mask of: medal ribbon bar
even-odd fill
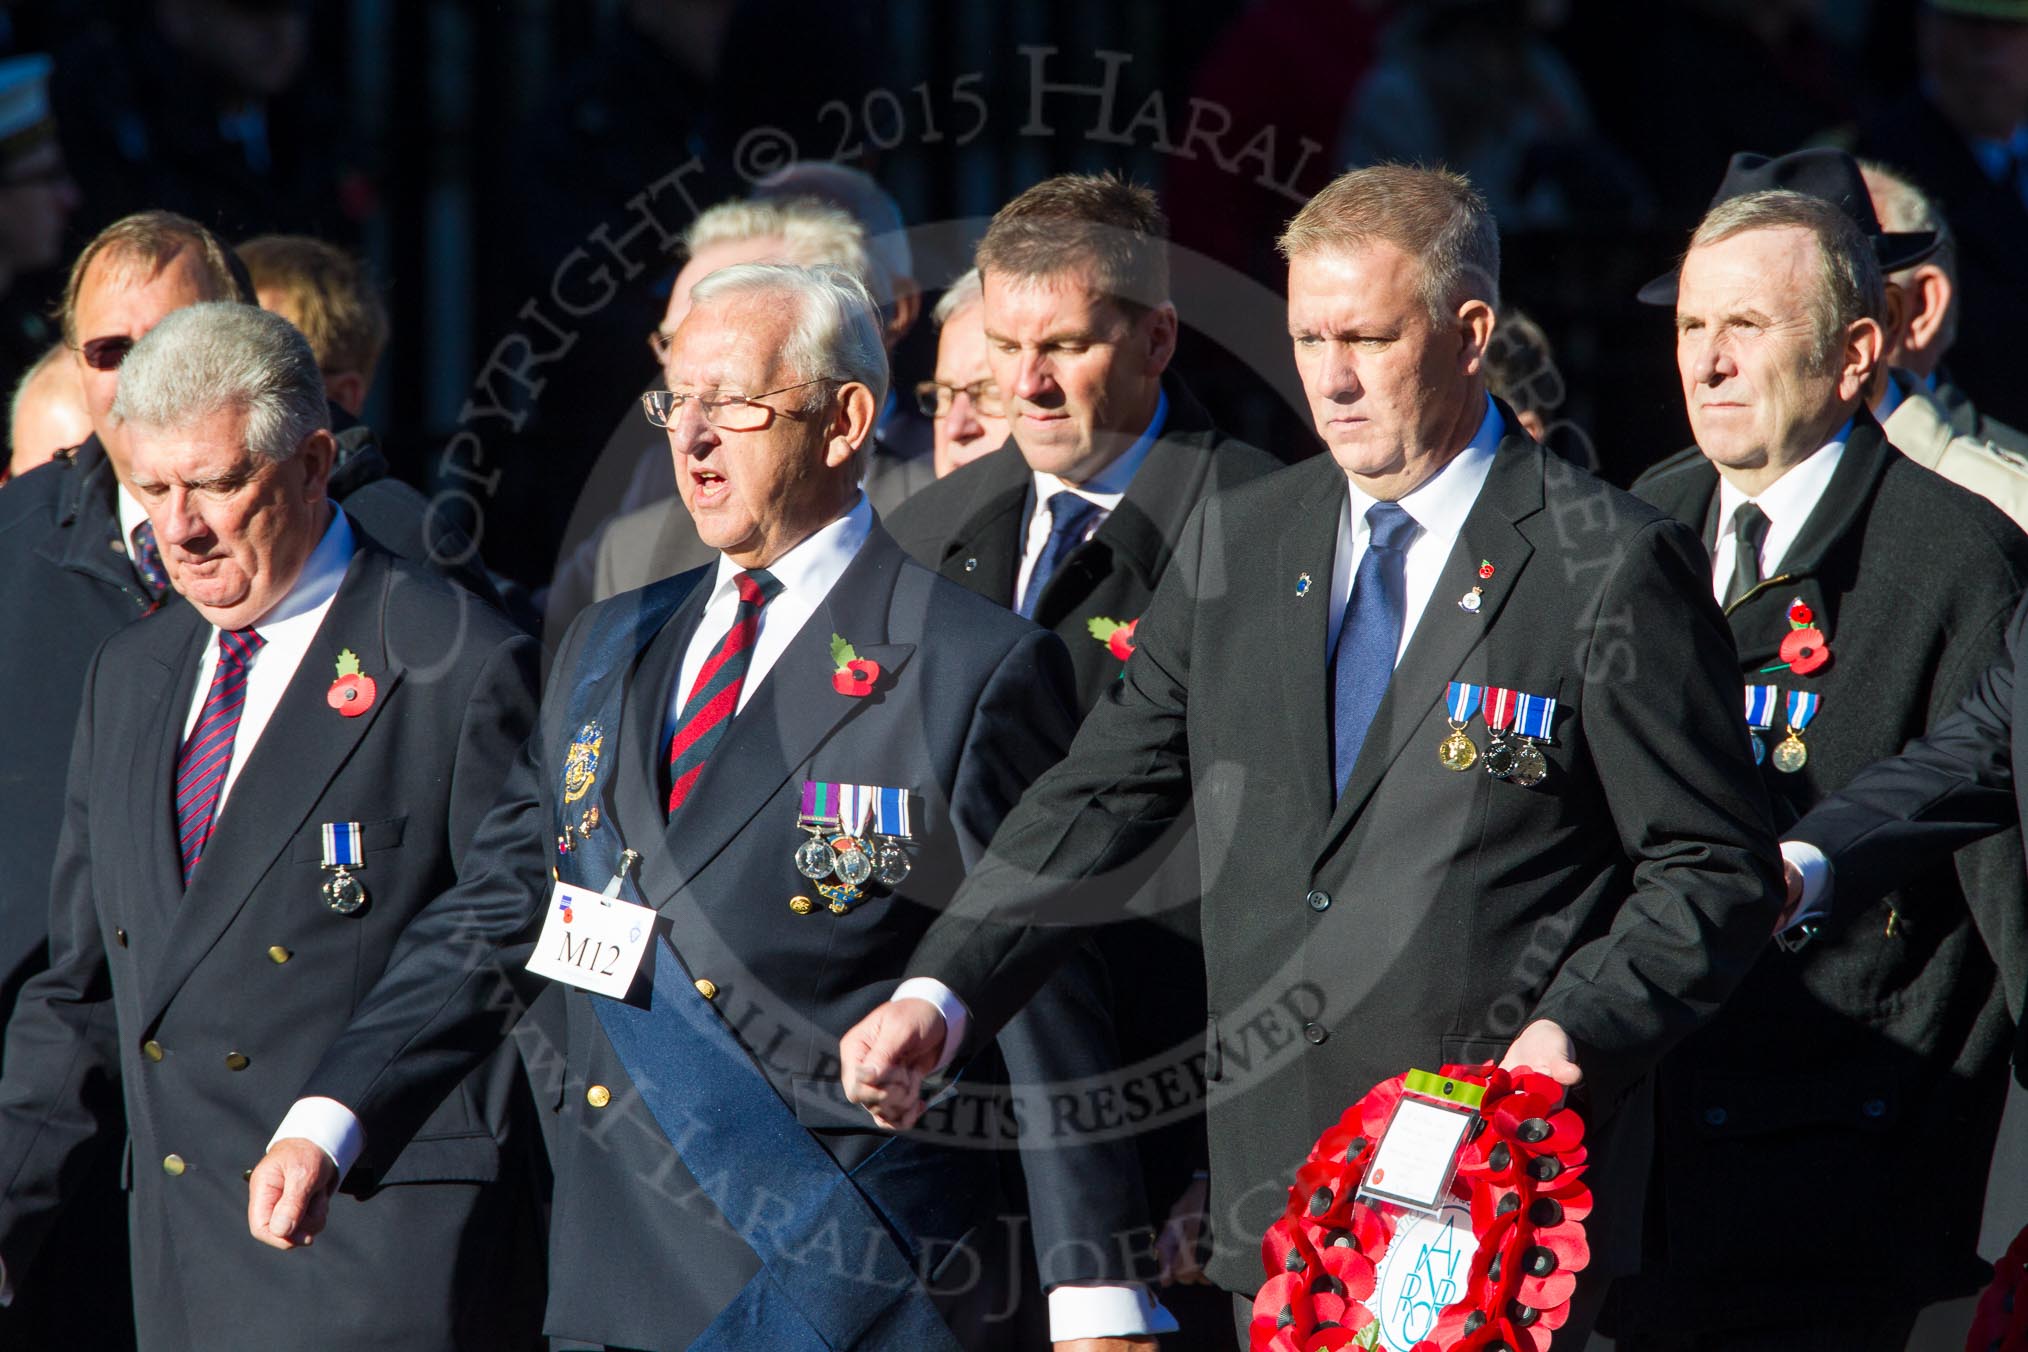
[[[326,868],[361,867],[363,855],[360,824],[356,822],[323,823],[321,829],[323,858],[322,866]]]
[[[1815,691],[1790,691],[1787,700],[1787,723],[1792,733],[1800,733],[1806,730],[1819,708],[1820,696]]]
[[[1748,685],[1744,687],[1744,709],[1746,722],[1755,731],[1764,731],[1771,728],[1778,697],[1778,689],[1774,684],[1761,685]]]
[[[1478,711],[1485,687],[1463,682],[1454,681],[1449,683],[1447,702],[1449,720],[1460,725],[1467,724]]]
[[[1549,743],[1557,701],[1553,698],[1523,694],[1516,696],[1515,729],[1519,736]]]

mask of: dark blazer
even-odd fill
[[[1120,895],[1105,875],[1142,866],[1194,799],[1204,900],[1212,1213],[1220,1225],[1210,1276],[1235,1292],[1259,1285],[1258,1241],[1314,1138],[1371,1084],[1415,1066],[1494,1059],[1532,1018],[1555,1019],[1574,1038],[1587,1081],[1593,1169],[1592,1271],[1601,1279],[1631,1268],[1649,1123],[1643,1080],[1661,1052],[1716,1009],[1767,936],[1779,874],[1765,798],[1736,725],[1736,677],[1695,534],[1543,451],[1506,414],[1507,436],[1379,709],[1347,786],[1334,804],[1326,643],[1331,574],[1347,483],[1335,462],[1321,457],[1212,499],[1197,511],[1142,623],[1124,678],[1085,722],[1069,756],[1026,795],[911,967],[948,983],[990,1031],[1066,941],[1055,921],[1086,922]],[[1547,781],[1533,789],[1439,764],[1448,681],[1498,684],[1559,699]],[[1472,587],[1484,588],[1476,614],[1457,604]]]
[[[1766,948],[1725,1010],[1664,1061],[1659,1185],[1664,1244],[1640,1285],[1658,1326],[1692,1330],[1756,1327],[1799,1310],[1845,1308],[1857,1295],[1910,1308],[1977,1290],[1985,1278],[1976,1253],[1986,1173],[2001,1113],[2012,1024],[1984,936],[2028,909],[2028,875],[2017,830],[1956,855],[1929,854],[1895,891],[1838,909],[1838,920],[1799,953]],[[1949,713],[1997,655],[2028,574],[2028,539],[1996,508],[1899,455],[1862,412],[1823,496],[1773,578],[1726,609],[1742,682],[1818,692],[1822,705],[1803,737],[1810,756],[1800,772],[1780,773],[1769,758],[1761,772],[1781,828]],[[1654,467],[1633,490],[1714,542],[1719,475],[1694,447]],[[1840,1243],[1799,1249],[1781,1228],[1739,1225],[1744,1200],[1791,1193],[1801,1182],[1811,1217]],[[1834,657],[1811,675],[1772,671],[1794,601],[1807,604]],[[1854,1271],[1851,1252],[1901,1247],[1899,1217],[1917,1207],[1925,1216],[1926,1241],[1883,1270]],[[1919,1180],[1902,1166],[1909,1159],[1927,1160]],[[1862,1190],[1836,1180],[1872,1179]]]
[[[335,1328],[360,1346],[493,1349],[527,1344],[534,1311],[502,1278],[530,1245],[535,1219],[523,1139],[512,1130],[518,1065],[504,1056],[449,1094],[367,1194],[340,1197],[313,1253],[287,1255],[253,1244],[245,1234],[246,1174],[321,1053],[380,974],[410,918],[455,880],[476,827],[534,716],[535,645],[468,592],[364,542],[311,646],[231,792],[187,891],[182,887],[172,805],[176,758],[210,625],[184,604],[119,630],[86,673],[51,900],[51,967],[27,985],[8,1035],[7,1071],[0,1081],[0,1253],[10,1274],[27,1274],[38,1241],[74,1184],[73,1164],[108,1124],[88,1093],[98,1083],[125,1089],[136,1319],[143,1349],[328,1348]],[[367,909],[349,918],[331,911],[321,898],[320,825],[337,820],[363,823]],[[339,650],[350,647],[379,688],[372,709],[343,719],[325,699]],[[295,1312],[248,1333],[250,1310]]]
[[[1071,730],[1067,663],[1058,640],[920,569],[878,528],[733,721],[678,816],[666,817],[665,701],[706,599],[709,573],[693,572],[655,585],[686,598],[629,670],[620,726],[607,728],[591,801],[642,862],[626,892],[670,918],[669,939],[784,1101],[842,1164],[860,1165],[889,1140],[838,1089],[837,1038],[896,987],[914,945],[1025,785],[1057,757]],[[589,994],[566,992],[567,1049],[552,1231],[552,1286],[546,1328],[555,1338],[660,1351],[687,1347],[759,1268],[690,1174],[646,1107],[602,1029]],[[476,979],[449,937],[500,944],[496,973],[525,987],[528,933],[550,896],[561,755],[585,623],[578,623],[559,651],[539,730],[480,832],[481,869],[437,903],[408,937],[414,961],[383,982],[352,1029],[336,1042],[305,1090],[349,1104],[365,1122],[367,1168],[405,1139],[455,1051],[470,1055],[500,1039],[492,982]],[[789,899],[816,893],[793,867],[800,785],[806,778],[909,788],[923,799],[913,871],[903,885],[842,915],[792,912]],[[992,1112],[965,1109],[902,1144],[924,1151],[920,1167],[953,1195],[982,1198],[973,1220],[990,1231],[999,1193],[978,1175],[1001,1124]],[[995,1344],[977,1300],[998,1288],[1004,1257],[974,1281],[950,1282],[968,1263],[957,1250],[929,1265],[965,1347]],[[840,695],[831,685],[833,633],[879,664],[891,684],[865,700]],[[982,1232],[966,1232],[965,1251],[990,1259]],[[593,614],[632,607],[643,594],[627,593]],[[911,1218],[892,1217],[906,1239]]]
[[[2028,232],[2028,209],[2016,191],[1987,177],[1965,139],[1920,90],[1913,90],[1885,107],[1862,128],[1853,153],[1885,161],[1906,173],[1936,200],[1959,243],[1960,334],[1950,357],[1951,368],[1978,400],[1981,409],[2016,426],[2028,426],[2028,396],[2021,390],[2017,366],[2011,356],[2017,336],[2017,318],[2028,303],[2028,255],[2020,246]]]
[[[1158,1107],[1138,1117],[1140,1142],[1147,1206],[1159,1221],[1205,1162],[1201,1081],[1205,1008],[1196,908],[1198,876],[1186,842],[1173,861],[1130,905],[1140,918],[1105,928],[1094,937],[1109,987],[1120,1058],[1104,1063],[1101,1047],[1063,1043],[1036,1048],[1035,1071],[1046,1080],[1067,1085],[1104,1075],[1125,1094],[1145,1093]],[[1274,472],[1281,462],[1221,432],[1181,378],[1171,375],[1163,381],[1170,405],[1163,433],[1135,474],[1119,504],[1090,539],[1072,551],[1039,597],[1035,619],[1064,639],[1076,673],[1080,717],[1088,713],[1119,679],[1122,663],[1088,628],[1095,616],[1129,622],[1146,611],[1193,510],[1210,495]],[[1011,610],[1032,496],[1032,472],[1011,442],[915,494],[891,519],[896,538],[920,563]]]

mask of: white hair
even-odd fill
[[[940,327],[961,311],[972,305],[982,301],[983,293],[982,273],[975,266],[952,282],[940,298],[932,313],[933,322]]]
[[[330,426],[324,382],[306,338],[275,313],[239,302],[205,302],[171,312],[138,341],[123,363],[111,416],[117,421],[154,430],[182,430],[225,409],[244,413],[247,450],[273,463],[288,459],[311,433]]]
[[[893,291],[884,271],[873,263],[864,229],[847,213],[809,197],[780,200],[737,199],[720,203],[702,212],[684,234],[683,243],[689,256],[716,245],[778,236],[783,242],[781,261],[806,267],[827,266],[845,271],[885,304],[891,301]]]
[[[890,379],[881,325],[872,299],[862,282],[844,270],[828,266],[805,267],[793,264],[751,263],[722,268],[699,281],[692,293],[693,308],[734,296],[769,293],[791,297],[798,308],[798,319],[779,353],[783,365],[805,380],[836,378],[865,385],[871,390],[876,408],[884,403]]]
[[[868,172],[829,161],[802,160],[790,164],[758,181],[753,195],[757,200],[814,199],[844,211],[861,226],[873,258],[892,280],[915,279],[913,260],[904,217],[897,201]]]

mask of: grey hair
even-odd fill
[[[254,306],[230,302],[206,302],[172,311],[138,341],[122,365],[112,416],[116,421],[155,430],[179,430],[225,409],[244,413],[246,449],[269,462],[287,461],[311,433],[330,426],[324,383],[307,339],[282,317]]]
[[[1732,197],[1712,207],[1697,227],[1690,242],[1690,250],[1718,243],[1751,230],[1793,228],[1810,232],[1818,247],[1818,283],[1809,301],[1815,333],[1814,357],[1820,370],[1833,367],[1848,326],[1861,318],[1878,321],[1885,312],[1884,282],[1873,246],[1842,207],[1822,198],[1790,190],[1769,190]]]
[[[875,265],[868,249],[866,233],[859,223],[843,211],[810,197],[779,200],[737,199],[716,204],[697,216],[682,239],[689,256],[714,245],[778,236],[783,242],[781,261],[807,267],[823,265],[847,271],[871,293],[891,299],[891,286],[884,271]]]
[[[906,223],[899,204],[873,176],[860,169],[828,161],[800,159],[768,175],[754,185],[754,200],[815,199],[845,212],[862,227],[870,254],[891,279],[914,279],[914,263]]]
[[[932,320],[940,328],[960,311],[981,301],[983,296],[982,274],[978,268],[974,267],[953,281],[940,298],[932,313]]]
[[[1462,303],[1477,298],[1496,311],[1500,308],[1501,255],[1497,224],[1484,198],[1465,176],[1440,167],[1386,163],[1347,171],[1320,190],[1290,221],[1276,242],[1278,250],[1288,261],[1317,251],[1353,249],[1379,239],[1410,255],[1419,262],[1418,294],[1433,325],[1441,328],[1453,321]]]
[[[693,309],[726,298],[764,293],[792,297],[799,315],[780,353],[781,364],[805,380],[835,377],[868,386],[877,409],[885,402],[890,372],[880,321],[871,296],[860,280],[840,268],[826,266],[806,267],[794,264],[748,263],[717,270],[698,282],[692,293]]]
[[[1859,165],[1883,229],[1892,232],[1934,232],[1938,241],[1935,251],[1921,263],[1892,274],[1889,279],[1905,286],[1919,266],[1935,266],[1951,284],[1953,295],[1938,336],[1938,348],[1945,351],[1955,342],[1960,308],[1956,292],[1959,277],[1957,240],[1939,206],[1925,191],[1894,168],[1876,161],[1862,160]]]

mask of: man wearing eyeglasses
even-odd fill
[[[983,321],[982,286],[978,269],[972,268],[948,288],[932,313],[940,335],[933,378],[916,385],[917,406],[933,426],[933,465],[939,479],[1005,444],[1009,430],[1005,399],[994,379],[988,359]]]
[[[1204,498],[1279,468],[1270,456],[1224,435],[1168,366],[1177,346],[1178,316],[1170,301],[1166,220],[1152,191],[1114,177],[1072,174],[1045,180],[1016,197],[995,215],[977,250],[988,371],[1012,433],[1010,441],[917,493],[891,516],[891,528],[905,549],[952,580],[1057,632],[1071,650],[1082,716],[1118,682],[1135,623],[1153,595],[1191,512]],[[1095,940],[1110,978],[1122,1064],[1158,1063],[1194,1084],[1191,1057],[1202,1057],[1205,1010],[1195,915],[1196,871],[1178,866],[1149,882],[1133,906],[1140,918],[1104,928]],[[1163,1244],[1171,1275],[1194,1283],[1203,1150],[1201,1101],[1139,1133],[1147,1206],[1178,1221]],[[1057,1080],[1074,1081],[1116,1073],[1079,1045],[1042,1048]],[[1229,1340],[1229,1313],[1221,1300],[1203,1312],[1204,1337]],[[1192,1336],[1190,1312],[1179,1306],[1186,1348]]]
[[[555,1347],[714,1351],[816,1347],[947,1352],[1010,1346],[1004,1297],[1016,1233],[999,1224],[1002,1121],[966,1066],[929,1133],[887,1138],[836,1087],[838,1035],[895,989],[909,954],[1025,785],[1059,755],[1071,732],[1070,674],[1061,643],[912,562],[873,517],[857,473],[889,376],[873,304],[858,282],[835,270],[750,263],[705,278],[671,348],[669,390],[644,396],[649,420],[667,431],[679,493],[716,562],[592,607],[563,638],[538,729],[474,842],[475,865],[407,931],[411,943],[329,1051],[251,1182],[250,1228],[258,1240],[287,1249],[316,1233],[332,1188],[350,1166],[398,1153],[425,1105],[501,1036],[494,977],[562,994],[567,1054],[556,1150],[547,1331]],[[616,973],[625,1000],[527,971],[570,926],[600,924],[608,901],[648,908],[617,917],[639,925],[640,961]]]

